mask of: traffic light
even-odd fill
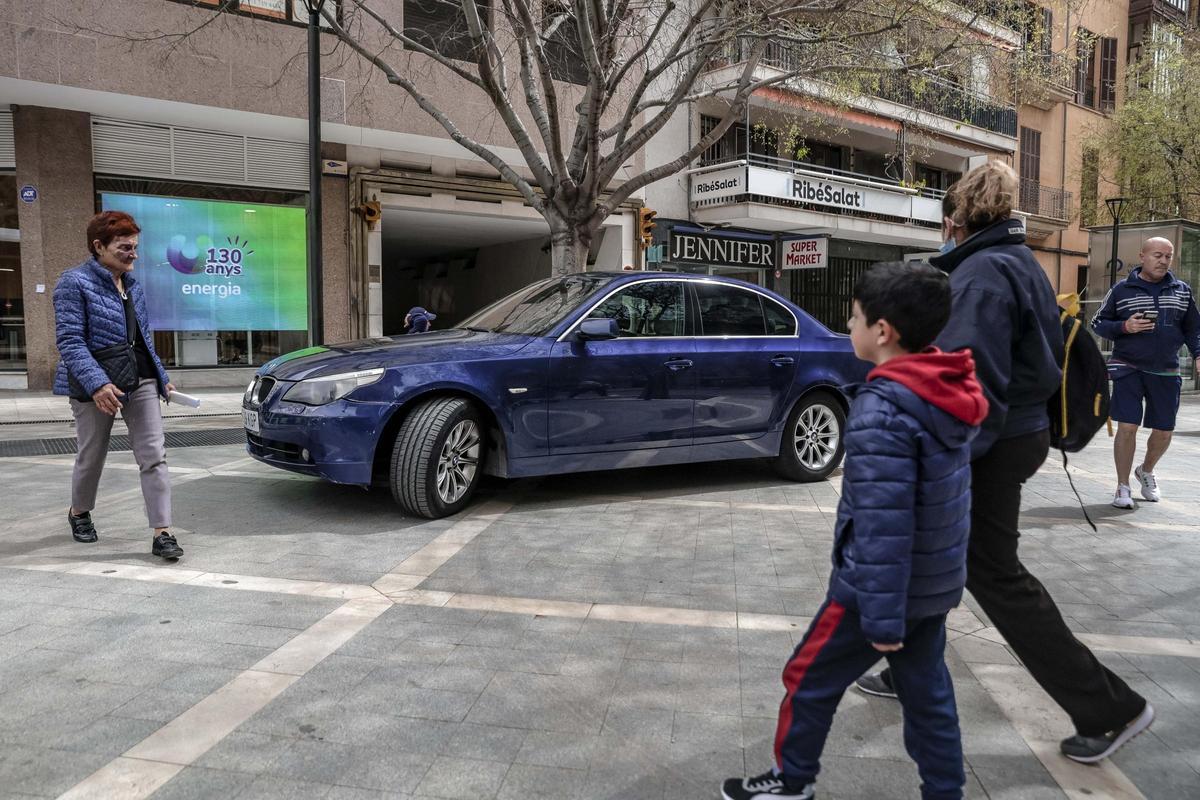
[[[644,207],[638,210],[638,238],[641,244],[645,248],[649,248],[653,243],[653,232],[656,226],[655,219],[657,212],[648,208]]]

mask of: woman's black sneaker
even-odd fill
[[[886,669],[880,672],[865,674],[858,679],[855,684],[859,691],[869,695],[894,699],[898,699],[896,692],[890,681],[890,672]]]
[[[1132,739],[1149,728],[1155,717],[1154,708],[1147,702],[1142,712],[1122,729],[1096,737],[1085,737],[1077,734],[1062,741],[1060,745],[1061,752],[1068,758],[1081,763],[1094,764],[1110,756]]]
[[[183,555],[183,550],[178,544],[176,539],[168,533],[164,532],[153,538],[152,551],[153,555],[159,556],[166,559],[177,559]]]
[[[72,515],[69,509],[68,514],[68,520],[74,540],[81,543],[94,543],[99,539],[95,528],[90,516],[90,512],[85,512],[79,516]]]

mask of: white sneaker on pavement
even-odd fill
[[[1121,509],[1126,509],[1131,510],[1136,508],[1131,492],[1130,487],[1126,485],[1119,485],[1112,502],[1112,506]]]
[[[1139,466],[1134,469],[1135,476],[1139,482],[1141,494],[1146,501],[1153,502],[1159,502],[1161,498],[1161,494],[1154,473],[1146,472]]]

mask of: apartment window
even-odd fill
[[[1086,148],[1082,154],[1082,160],[1080,194],[1080,221],[1083,226],[1090,226],[1098,224],[1099,202],[1099,151],[1094,148]]]
[[[571,4],[562,0],[551,0],[543,5],[543,31],[552,31],[544,42],[543,47],[550,64],[550,71],[555,79],[585,86],[589,81],[589,73],[585,59],[583,58],[578,29]]]
[[[1019,203],[1021,210],[1031,213],[1038,213],[1040,196],[1040,178],[1041,132],[1033,129],[1021,126],[1020,130]]]
[[[815,166],[838,170],[844,169],[844,149],[840,146],[817,141],[806,141],[796,147],[795,160]]]
[[[1113,38],[1102,38],[1100,42],[1100,56],[1101,60],[1100,81],[1100,109],[1104,111],[1111,111],[1115,109],[1117,80],[1117,40]]]
[[[718,163],[738,158],[743,158],[748,154],[775,158],[779,157],[778,133],[763,126],[750,126],[748,135],[745,123],[735,123],[723,135],[721,139],[707,149],[701,157],[701,164]],[[708,136],[720,123],[720,118],[706,115],[700,117],[700,133],[702,138]]]
[[[1053,28],[1053,11],[1048,8],[1043,8],[1031,3],[1021,17],[1024,50],[1031,52],[1039,52],[1048,54],[1052,51]]]
[[[476,61],[475,46],[468,32],[466,18],[460,4],[449,0],[404,0],[404,34],[421,45],[450,59],[468,61]],[[490,25],[489,14],[489,0],[476,0],[484,26]]]
[[[914,176],[918,183],[923,183],[925,188],[937,190],[947,190],[961,178],[961,173],[919,163],[915,165]]]
[[[235,2],[228,0],[171,0],[176,3],[220,11],[227,13],[307,26],[309,19],[309,15],[303,0],[239,0]],[[325,9],[333,12],[335,19],[341,19],[341,0],[327,0]],[[328,29],[332,27],[322,14],[319,26]]]
[[[1076,40],[1078,55],[1075,84],[1076,102],[1082,105],[1092,108],[1096,108],[1095,73],[1096,47],[1097,41],[1095,35],[1083,28],[1078,28],[1076,36]]]

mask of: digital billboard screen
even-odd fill
[[[102,209],[128,212],[140,226],[139,257],[133,274],[145,292],[152,326],[157,330],[198,331],[245,330],[295,331],[308,329],[308,302],[306,220],[304,207],[127,194],[101,193]]]

